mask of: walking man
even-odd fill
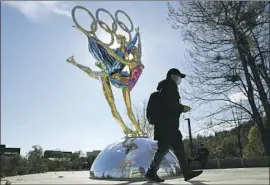
[[[187,181],[201,174],[203,171],[194,171],[190,170],[184,149],[184,145],[182,139],[182,135],[179,129],[179,119],[181,113],[190,111],[190,107],[181,104],[180,99],[178,88],[182,80],[186,75],[182,73],[177,69],[173,68],[168,71],[166,79],[159,83],[157,88],[158,92],[152,93],[156,95],[155,102],[156,100],[155,106],[153,106],[153,103],[150,103],[151,99],[151,95],[148,103],[147,112],[147,117],[150,124],[154,125],[154,139],[157,140],[158,148],[153,160],[145,176],[147,178],[152,181],[159,182],[164,182],[164,180],[159,178],[157,172],[162,161],[164,157],[168,152],[170,148],[172,148],[179,162],[182,169],[183,175],[186,181]],[[155,111],[152,110],[155,109]]]

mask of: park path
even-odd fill
[[[202,175],[187,182],[184,181],[183,178],[171,179],[166,180],[165,183],[160,184],[196,184],[200,185],[217,184],[259,184],[263,185],[269,184],[269,168],[239,168],[237,169],[227,169],[209,170],[205,170]],[[136,182],[134,181],[113,181],[95,180],[89,179],[89,171],[76,171],[72,172],[50,172],[42,174],[36,174],[20,176],[9,177],[2,179],[1,184],[5,184],[3,180],[7,180],[11,182],[11,184],[113,184],[126,185],[133,184],[131,185],[140,184],[152,184],[145,181]]]

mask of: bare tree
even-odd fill
[[[199,104],[213,102],[219,102],[219,108],[205,117],[206,121],[215,120],[215,123],[229,122],[234,120],[231,110],[236,108],[244,110],[243,119],[253,119],[259,128],[264,146],[268,154],[270,154],[269,142],[270,134],[270,104],[268,95],[270,87],[270,63],[270,37],[269,33],[270,19],[270,2],[226,1],[213,2],[209,1],[180,1],[177,9],[169,3],[169,20],[171,21],[172,27],[176,29],[180,28],[184,39],[189,45],[187,61],[187,65],[192,69],[192,73],[189,79],[190,89],[185,92],[189,95],[189,99],[194,100]],[[241,93],[247,100],[242,103],[231,99],[230,95],[237,93]],[[263,122],[264,116],[266,120],[265,125]]]
[[[145,100],[141,105],[134,106],[134,111],[135,117],[139,123],[141,128],[143,132],[145,132],[148,137],[148,138],[152,138],[153,140],[154,128],[154,127],[148,123],[148,121],[146,115],[146,111],[147,103]]]
[[[243,120],[243,110],[238,108],[233,108],[232,107],[231,112],[233,119],[233,127],[235,127],[235,134],[237,138],[237,143],[239,152],[239,156],[242,157],[243,157],[243,148],[241,138],[241,131]],[[242,99],[240,102],[241,105],[242,101]],[[231,123],[230,121],[229,123]]]

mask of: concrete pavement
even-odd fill
[[[179,178],[169,179],[160,184],[196,184],[200,185],[217,184],[269,184],[269,168],[237,168],[235,169],[226,169],[204,170],[202,175],[187,182],[186,183],[182,177]],[[152,184],[147,181],[115,181],[99,180],[95,180],[89,179],[89,171],[75,171],[73,172],[50,172],[42,174],[36,174],[20,176],[9,177],[2,179],[1,184],[5,184],[3,180],[7,180],[11,182],[11,184],[117,184],[121,185],[136,184]]]

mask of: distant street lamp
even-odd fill
[[[193,148],[192,135],[191,131],[190,118],[188,118],[184,119],[188,121],[189,135],[189,141],[190,151],[192,158],[194,156],[193,153]]]

